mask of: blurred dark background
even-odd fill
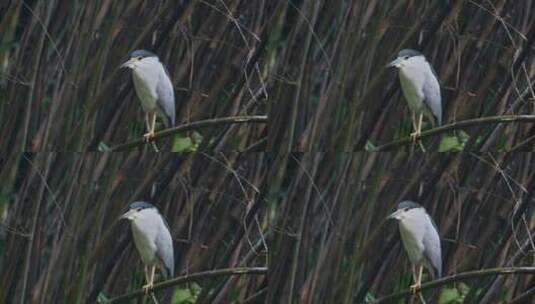
[[[174,243],[177,276],[203,271],[226,268],[267,266],[267,243],[271,208],[259,198],[265,179],[263,164],[268,160],[261,154],[240,154],[212,156],[196,153],[181,157],[170,153],[164,154],[113,153],[71,154],[40,153],[35,155],[27,154],[0,167],[1,184],[0,197],[0,303],[96,303],[97,297],[110,298],[141,288],[144,283],[143,266],[131,239],[130,226],[118,219],[132,201],[147,200],[156,205],[169,223]],[[228,276],[181,285],[158,293],[159,299],[174,298],[173,303],[225,303],[258,299],[267,287],[266,275],[244,276]]]
[[[52,1],[3,1],[0,5],[2,20],[0,24],[0,132],[2,155],[11,151],[75,151],[104,149],[142,136],[144,129],[142,110],[131,88],[129,72],[117,70],[131,50],[144,48],[155,51],[170,70],[177,98],[177,123],[239,115],[269,115],[269,123],[231,124],[176,134],[164,149],[182,152],[202,150],[344,151],[369,149],[410,134],[410,112],[400,93],[396,72],[384,67],[403,47],[422,50],[437,72],[441,83],[446,122],[498,115],[533,114],[535,65],[533,60],[535,36],[534,1],[481,0],[441,1],[326,1],[207,0],[197,1],[73,1]],[[488,124],[450,132],[423,140],[428,149],[445,151],[474,150],[532,150],[535,133],[531,121],[506,125]]]
[[[383,296],[407,289],[411,282],[410,264],[399,239],[397,222],[384,220],[401,200],[412,200],[422,204],[436,221],[442,240],[444,267],[444,276],[477,269],[512,266],[533,266],[535,249],[532,241],[535,230],[534,208],[535,160],[533,154],[495,155],[460,154],[350,153],[306,153],[278,157],[270,171],[271,180],[266,194],[279,203],[278,216],[274,223],[278,232],[270,247],[272,259],[269,270],[270,282],[267,303],[369,303]],[[423,293],[426,303],[506,303],[529,292],[533,295],[535,279],[533,275],[487,276],[447,285]],[[391,303],[421,303],[418,298],[396,300]],[[533,296],[516,303],[528,303]]]
[[[129,71],[119,69],[120,64],[126,60],[130,51],[137,49],[154,50],[169,70],[175,89],[177,108],[177,124],[212,118],[242,115],[266,115],[266,87],[267,71],[259,69],[258,57],[264,50],[265,32],[276,5],[270,1],[253,5],[243,1],[78,1],[57,1],[4,1],[0,4],[2,15],[0,26],[0,69],[2,94],[0,94],[0,129],[2,154],[14,151],[75,151],[104,149],[140,137],[145,131],[143,112],[133,90]],[[199,146],[212,150],[243,150],[266,137],[266,124],[230,125],[177,135],[168,150],[179,151],[195,151]],[[184,140],[191,142],[185,145]]]

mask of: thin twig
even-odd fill
[[[531,288],[522,294],[517,297],[512,299],[509,303],[510,304],[516,304],[525,303],[529,303],[529,299],[534,297],[535,295],[535,287]]]
[[[504,268],[497,268],[485,269],[460,273],[422,284],[421,288],[417,291],[421,291],[438,287],[448,284],[448,283],[462,281],[473,278],[496,275],[530,274],[535,274],[535,267],[506,267]],[[411,290],[406,290],[396,293],[380,298],[372,303],[384,303],[391,302],[396,299],[404,297],[412,294]]]
[[[152,299],[154,304],[159,304],[159,303],[156,298],[154,292],[151,292],[151,299]]]
[[[198,121],[181,125],[158,132],[152,137],[150,139],[151,142],[156,140],[170,136],[177,133],[201,128],[215,126],[224,124],[245,123],[267,123],[267,115],[258,115],[256,116],[236,116],[210,119],[206,120]],[[118,145],[109,149],[112,151],[122,151],[131,148],[140,146],[146,143],[145,139],[141,138],[128,143]]]
[[[535,115],[505,115],[503,116],[492,116],[479,118],[460,121],[445,125],[422,132],[415,137],[415,139],[419,139],[430,136],[439,134],[444,133],[450,130],[461,129],[472,126],[499,123],[528,122],[535,122]],[[382,151],[391,149],[395,148],[412,143],[412,138],[409,137],[393,141],[379,146],[373,151]]]
[[[245,275],[267,275],[267,267],[251,267],[249,268],[243,267],[241,268],[231,268],[214,270],[190,274],[174,278],[154,285],[152,292],[185,283],[190,282],[222,276]],[[110,299],[106,304],[117,303],[121,303],[134,298],[138,298],[145,295],[144,289],[138,289],[136,291]]]
[[[535,139],[535,135],[529,137],[523,141],[512,147],[509,151],[510,152],[515,152],[524,150],[524,149],[529,151],[533,149],[532,148],[534,144]]]

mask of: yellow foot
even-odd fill
[[[145,141],[147,142],[151,141],[154,137],[155,133],[153,132],[149,132],[143,135]]]
[[[149,292],[151,292],[154,286],[154,285],[149,283],[149,284],[144,285],[142,288],[145,294],[149,294]]]
[[[421,284],[415,283],[417,284],[414,284],[410,286],[410,290],[412,294],[416,294],[420,291],[421,287]]]

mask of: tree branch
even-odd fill
[[[495,275],[502,275],[525,274],[535,274],[535,267],[508,267],[504,268],[495,268],[472,271],[457,274],[442,278],[422,284],[420,291],[434,288],[445,285],[451,282],[463,281],[469,279],[479,277]],[[410,290],[406,290],[396,293],[380,298],[372,303],[386,303],[396,299],[404,297],[412,294]]]
[[[419,139],[430,136],[443,133],[447,131],[457,129],[461,129],[472,126],[499,123],[528,122],[535,122],[535,115],[505,115],[503,116],[492,116],[479,118],[460,121],[445,125],[425,131],[421,132],[415,139]],[[391,149],[408,144],[412,143],[412,139],[409,137],[393,141],[379,146],[373,151],[383,151]]]
[[[218,118],[203,120],[185,124],[177,126],[173,128],[166,129],[162,131],[155,133],[155,136],[150,140],[153,141],[162,138],[167,137],[180,132],[201,128],[220,125],[224,124],[247,123],[267,123],[267,115],[258,115],[256,116],[237,116]],[[110,147],[110,151],[122,151],[145,144],[146,142],[143,138],[127,143],[118,145],[111,148]]]
[[[267,267],[254,267],[248,268],[245,267],[241,268],[234,268],[222,269],[200,272],[174,278],[154,285],[153,291],[155,291],[169,287],[174,286],[188,282],[197,281],[210,278],[222,276],[245,275],[263,275],[267,274]],[[130,299],[137,298],[145,295],[143,289],[138,289],[136,291],[113,298],[106,302],[106,304],[117,303],[121,303],[126,301]]]

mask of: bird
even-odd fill
[[[173,243],[169,227],[167,223],[156,207],[150,203],[142,201],[138,201],[130,204],[127,211],[120,218],[130,220],[133,239],[136,247],[139,253],[144,266],[145,277],[147,284],[142,287],[146,294],[153,288],[156,267],[159,269],[165,278],[173,277],[174,273],[174,256]]]
[[[397,205],[397,209],[387,218],[398,220],[401,239],[410,261],[412,265],[412,272],[415,283],[409,287],[414,294],[421,288],[422,273],[424,267],[428,270],[432,278],[438,278],[442,276],[442,257],[441,244],[438,230],[436,225],[430,216],[422,206],[412,201],[402,201]],[[418,267],[418,275],[415,274]]]
[[[146,126],[148,131],[144,136],[145,141],[149,141],[154,137],[156,118],[158,116],[162,118],[166,127],[173,127],[175,124],[175,96],[172,82],[168,73],[165,67],[160,61],[157,55],[147,50],[134,50],[129,55],[129,59],[121,65],[121,68],[128,68],[132,70],[132,77],[135,90],[145,113]]]
[[[415,131],[410,134],[413,141],[420,135],[421,131],[423,116],[430,120],[433,125],[441,125],[443,117],[441,92],[438,78],[433,68],[422,53],[412,49],[404,49],[398,52],[397,58],[388,64],[387,67],[396,67],[399,71],[399,77],[403,93],[410,109],[412,113],[412,123]]]

